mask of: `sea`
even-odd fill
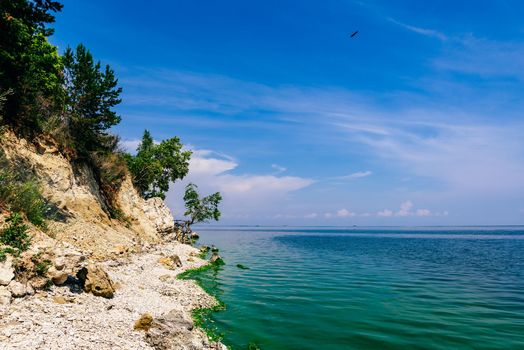
[[[225,310],[212,313],[205,326],[222,334],[224,343],[234,349],[404,349],[524,349],[524,226],[474,227],[206,227],[198,227],[200,245],[213,245],[219,248],[226,265],[196,275],[197,281],[226,305]]]

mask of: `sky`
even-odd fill
[[[123,122],[112,130],[122,138],[122,147],[132,151],[147,128],[157,141],[177,135],[193,153],[188,177],[172,185],[166,201],[177,218],[183,214],[182,192],[188,182],[196,183],[203,195],[220,190],[224,198],[220,224],[299,225],[499,225],[524,224],[524,29],[522,1],[432,1],[340,0],[308,1],[176,0],[138,1],[64,0],[64,9],[57,17],[55,34],[50,40],[62,50],[83,42],[99,60],[113,68],[123,89],[123,102],[117,109]]]

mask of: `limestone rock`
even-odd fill
[[[12,299],[11,293],[8,288],[4,286],[0,286],[0,306],[3,306],[8,305],[11,303],[11,299]]]
[[[174,269],[182,266],[182,263],[180,257],[177,255],[175,254],[168,257],[163,257],[158,260],[158,262],[164,265],[170,269]]]
[[[55,285],[62,285],[66,282],[68,277],[68,273],[66,271],[62,270],[58,270],[54,267],[51,267],[48,271],[48,275],[51,279]]]
[[[180,310],[172,310],[167,314],[155,319],[152,323],[150,328],[146,335],[146,340],[150,345],[156,349],[165,350],[176,349],[180,349],[191,344],[191,333],[190,333],[194,326],[192,320],[188,319]]]
[[[66,259],[63,257],[59,257],[55,259],[54,264],[55,269],[59,271],[64,269],[64,268],[66,265]]]
[[[134,329],[136,330],[140,330],[149,331],[153,321],[153,318],[151,314],[145,313],[146,314],[142,314],[140,318],[135,322]]]
[[[67,303],[66,299],[62,296],[54,296],[53,299],[54,303],[59,304],[65,304]]]
[[[7,286],[11,281],[14,277],[14,269],[12,265],[12,258],[8,257],[4,262],[0,263],[0,285]]]
[[[89,264],[88,266],[83,268],[77,273],[77,277],[83,285],[84,291],[92,293],[96,296],[100,296],[106,298],[112,298],[115,291],[113,283],[106,272],[99,266],[94,264]]]
[[[27,290],[25,285],[17,281],[11,281],[10,285],[9,283],[9,288],[11,293],[13,297],[17,298],[19,297],[23,297],[27,294]]]
[[[31,279],[30,283],[33,288],[39,290],[45,289],[48,285],[49,281],[47,278],[43,277],[39,277]]]
[[[222,262],[223,264],[223,261],[219,254],[215,253],[214,252],[210,259],[210,263],[215,264],[221,263]]]

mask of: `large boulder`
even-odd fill
[[[167,314],[159,317],[153,320],[149,329],[146,335],[146,340],[150,345],[156,349],[163,350],[180,349],[193,344],[194,340],[191,331],[194,326],[192,320],[186,317],[181,310],[172,310]],[[192,349],[197,347],[188,347]]]
[[[79,279],[83,286],[85,292],[91,293],[96,296],[100,296],[106,298],[111,298],[114,296],[115,288],[113,282],[105,271],[99,266],[95,264],[90,263],[87,267],[83,267],[77,274],[77,278]]]

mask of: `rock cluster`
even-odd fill
[[[52,350],[75,349],[94,349],[98,350],[121,349],[193,349],[197,350],[226,349],[221,343],[210,342],[203,331],[193,326],[191,319],[191,311],[196,308],[214,306],[217,302],[202,290],[194,281],[176,279],[177,275],[186,269],[199,267],[207,262],[194,257],[194,262],[187,261],[190,256],[199,252],[186,244],[170,243],[153,250],[133,255],[128,260],[117,263],[110,261],[97,264],[99,268],[104,269],[114,285],[120,284],[112,299],[96,297],[79,289],[68,283],[64,286],[52,286],[49,291],[36,291],[35,295],[22,298],[13,298],[7,286],[0,286],[0,304],[4,301],[8,308],[0,312],[0,349],[47,349]],[[159,262],[160,257],[169,257],[177,255],[184,266],[171,269]],[[88,263],[86,280],[93,270]],[[141,326],[134,328],[139,318]]]

